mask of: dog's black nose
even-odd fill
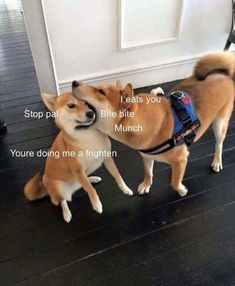
[[[72,88],[77,88],[79,86],[79,82],[75,80],[72,82]]]
[[[87,118],[92,119],[94,115],[94,112],[93,111],[90,111],[86,112],[86,114]]]

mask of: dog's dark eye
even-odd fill
[[[106,95],[104,90],[102,89],[98,89],[98,92],[103,95]]]
[[[76,107],[77,106],[73,103],[70,103],[66,106],[71,109],[72,109]]]

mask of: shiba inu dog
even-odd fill
[[[119,81],[115,86],[108,84],[96,87],[73,81],[73,92],[76,97],[89,103],[97,111],[97,128],[111,137],[137,150],[150,149],[161,144],[172,137],[174,126],[174,119],[172,107],[170,101],[163,95],[160,101],[156,104],[153,97],[156,97],[154,91],[150,94],[139,94],[135,96],[133,92],[132,85],[128,83],[123,89]],[[190,95],[201,124],[201,126],[194,140],[198,140],[212,124],[216,140],[215,151],[212,167],[215,172],[221,171],[223,167],[222,162],[222,153],[223,145],[234,104],[234,83],[231,77],[233,76],[235,68],[235,59],[233,55],[227,52],[208,54],[200,60],[199,60],[194,69],[193,75],[183,81],[172,90],[186,92]],[[186,144],[183,144],[163,153],[155,155],[140,152],[143,159],[145,174],[144,181],[139,185],[138,190],[139,194],[149,193],[152,183],[154,160],[164,162],[171,165],[172,170],[171,187],[182,196],[187,195],[187,189],[182,183],[188,159],[189,152]],[[118,116],[110,116],[108,119],[101,116],[103,111],[115,114]],[[134,114],[134,116],[119,117],[120,111]],[[137,125],[143,126],[138,130],[130,128]]]
[[[57,157],[51,156],[47,158],[44,174],[41,179],[38,173],[27,183],[24,189],[25,196],[30,200],[36,200],[48,195],[50,196],[51,200],[54,205],[61,205],[65,222],[70,222],[72,215],[66,201],[70,201],[74,192],[82,187],[87,192],[93,208],[97,213],[102,213],[102,206],[99,197],[91,183],[101,182],[101,178],[96,176],[87,177],[100,167],[103,163],[112,176],[113,176],[122,192],[128,195],[134,194],[127,186],[123,180],[111,156],[106,156],[111,150],[111,143],[108,137],[95,128],[96,120],[96,111],[85,102],[75,98],[70,91],[59,96],[47,94],[42,94],[42,99],[49,110],[57,114],[55,121],[61,131],[56,138],[50,150],[51,153],[56,152]],[[91,156],[94,152],[95,156]]]

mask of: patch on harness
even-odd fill
[[[174,144],[175,146],[180,145],[184,143],[186,143],[186,145],[190,145],[194,139],[197,132],[200,126],[200,122],[201,121],[197,120],[189,127],[174,135],[173,136]]]
[[[173,135],[174,145],[176,146],[184,143],[189,146],[193,142],[197,132],[200,126],[200,122],[196,113],[193,102],[192,103],[191,98],[186,92],[176,91],[166,96],[170,99],[174,117],[174,128]]]
[[[172,138],[155,147],[149,149],[139,150],[140,152],[149,154],[154,155],[163,153],[177,146],[185,143],[188,146],[192,144],[201,125],[198,117],[195,110],[194,105],[192,101],[190,96],[186,93],[181,91],[175,91],[165,96],[171,101],[171,103],[174,119],[174,127],[173,134]]]

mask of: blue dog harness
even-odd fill
[[[174,118],[174,127],[173,134],[172,138],[155,147],[147,149],[137,150],[150,155],[155,155],[163,153],[177,146],[184,144],[188,146],[192,144],[201,125],[195,110],[194,105],[192,101],[190,96],[185,92],[179,91],[175,91],[165,96],[170,100]]]

